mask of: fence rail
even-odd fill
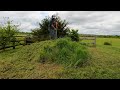
[[[23,45],[24,46],[28,44],[29,41],[30,43],[30,40],[28,40],[27,41],[26,36],[14,36],[16,40],[18,37],[23,37],[25,39],[21,40],[17,40],[9,41],[13,44],[12,45],[8,45],[4,47],[0,46],[0,50],[13,47],[14,50],[16,46],[18,46]],[[23,44],[19,42],[23,41]],[[20,43],[17,45],[16,44],[16,43]]]
[[[16,46],[25,45],[23,44],[18,44],[20,45],[16,45],[12,46],[14,45],[8,46],[6,46],[5,49],[8,48],[14,47],[13,48],[14,50]],[[0,50],[4,49],[5,48],[0,48]]]
[[[80,36],[80,40],[92,40],[92,42],[90,43],[80,43],[83,44],[93,44],[94,47],[96,47],[96,40],[97,36],[96,35],[93,35],[89,36]]]

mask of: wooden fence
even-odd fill
[[[30,40],[29,38],[26,38],[26,36],[15,36],[16,40],[11,41],[12,45],[6,45],[5,47],[1,47],[0,50],[8,48],[13,47],[14,50],[16,48],[14,47],[21,45],[25,46],[25,45],[29,44]],[[20,37],[25,39],[19,40],[16,39]],[[20,43],[22,41],[25,43]],[[19,43],[17,46],[16,43]]]
[[[24,46],[33,42],[31,40],[29,37],[27,39],[26,36],[15,36],[16,39],[20,37],[25,39],[21,40],[17,40],[11,41],[12,43],[12,45],[8,45],[4,47],[4,48],[0,46],[0,50],[8,48],[13,47],[14,50],[16,46],[22,45]],[[85,44],[83,45],[92,44],[92,46],[96,47],[96,35],[92,35],[90,36],[82,35],[84,36],[80,36],[80,41],[87,40],[92,40],[92,42],[87,43],[89,42],[80,42],[80,44]],[[25,42],[24,43],[20,43],[21,41]],[[16,45],[16,43],[18,43],[20,44]]]
[[[97,39],[96,35],[90,35],[88,36],[80,36],[80,40],[82,41],[83,40],[92,40],[92,42],[81,42],[81,44],[88,45],[88,44],[92,44],[92,46],[96,47],[96,37]]]

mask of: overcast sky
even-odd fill
[[[20,29],[22,30],[20,31],[30,32],[32,28],[33,29],[38,27],[38,22],[39,22],[47,16],[50,16],[54,14],[58,13],[58,15],[62,18],[60,19],[64,19],[69,22],[69,27],[71,28],[78,29],[80,34],[91,34],[108,35],[120,35],[120,11],[0,11],[0,22],[3,22],[3,17],[8,17],[16,23],[21,23]]]

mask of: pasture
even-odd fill
[[[56,41],[52,40],[44,41],[36,43],[30,44],[32,45],[21,46],[17,46],[16,49],[13,49],[9,48],[4,51],[0,51],[0,78],[9,79],[120,79],[120,39],[116,38],[97,38],[96,43],[96,47],[87,47],[91,55],[91,58],[81,67],[76,68],[70,67],[68,68],[60,64],[54,63],[45,63],[43,64],[39,62],[39,56],[42,49],[45,45],[51,45]],[[111,44],[113,45],[104,45],[104,42],[107,42],[105,41],[113,43]],[[78,43],[80,43],[79,41]],[[84,40],[83,41],[84,43]]]

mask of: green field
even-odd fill
[[[6,49],[6,51],[0,51],[0,78],[19,79],[120,79],[120,39],[114,38],[97,38],[97,44],[96,48],[94,47],[88,47],[88,49],[91,55],[92,56],[90,60],[88,60],[82,67],[76,68],[67,68],[62,65],[54,63],[49,63],[41,64],[39,61],[39,55],[44,45],[49,45],[53,43],[55,41],[43,41],[38,43],[34,43],[30,45],[23,46],[19,46],[14,49],[14,50],[10,48],[11,49]],[[105,43],[107,41],[112,43],[112,46],[104,45],[104,41]]]

